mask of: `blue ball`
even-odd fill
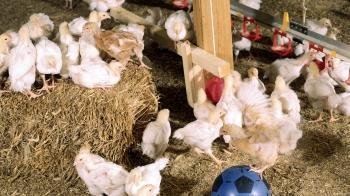
[[[255,172],[249,171],[251,167],[247,166],[234,166],[223,171],[215,180],[212,189],[211,196],[271,196],[272,192],[269,185],[265,179],[261,179],[259,174]]]

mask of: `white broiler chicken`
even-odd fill
[[[309,51],[309,45],[310,43],[308,41],[304,40],[303,39],[302,43],[299,43],[295,46],[294,51],[295,56],[299,57],[300,55],[304,54],[304,53]]]
[[[236,40],[233,44],[234,46],[235,62],[239,61],[238,60],[238,58],[240,51],[247,51],[251,54],[249,55],[252,56],[251,51],[250,52],[252,44],[251,40],[248,39],[244,37],[242,37],[241,40],[237,41]]]
[[[350,93],[348,92],[344,92],[346,93],[336,94],[332,95],[328,97],[328,104],[330,108],[341,113],[342,114],[346,116],[350,116]]]
[[[12,48],[14,47],[18,44],[19,40],[19,36],[18,33],[11,30],[8,31],[4,33],[7,34],[9,37],[10,35],[10,38],[11,40],[9,45],[11,49]]]
[[[43,87],[39,90],[44,90],[48,92],[49,92],[49,88],[53,88],[54,86],[54,77],[52,77],[56,74],[58,74],[61,72],[62,64],[62,54],[60,49],[58,45],[55,43],[51,41],[46,37],[42,37],[38,43],[36,45],[37,54],[36,63],[36,67],[43,81]],[[48,83],[45,78],[45,74],[51,74],[52,83],[50,87]]]
[[[76,65],[78,64],[80,59],[79,48],[79,44],[71,34],[68,28],[68,23],[66,22],[62,22],[59,27],[59,46],[61,50],[62,54],[62,67],[60,75],[64,78],[68,78],[69,74],[68,68],[72,65]]]
[[[323,18],[319,20],[306,20],[306,26],[307,26],[309,30],[322,35],[325,36],[329,30],[327,29],[332,27],[332,24],[330,20],[326,18]]]
[[[144,33],[145,27],[143,25],[133,24],[135,23],[130,23],[127,25],[119,25],[117,29],[121,31],[129,32],[134,34],[134,35],[137,39],[139,42],[143,42]]]
[[[4,61],[6,61],[6,57],[7,57],[10,51],[11,36],[5,33],[0,35],[0,77],[8,68],[8,64]]]
[[[72,79],[74,83],[80,86],[88,88],[100,88],[104,89],[113,87],[115,85],[120,81],[121,77],[121,71],[126,67],[120,63],[116,61],[112,61],[108,64],[101,60],[95,60],[93,61],[82,61],[82,65],[73,65],[69,67],[69,75]]]
[[[27,24],[29,29],[30,38],[35,41],[36,41],[42,37],[45,36],[45,37],[49,37],[54,29],[54,25],[53,21],[50,20],[49,16],[46,15],[42,13],[38,13],[36,14],[32,14]]]
[[[90,148],[82,147],[76,157],[75,156],[74,165],[80,178],[84,181],[88,189],[90,194],[96,196],[100,196],[104,194],[111,196],[121,196],[125,195],[125,181],[129,173],[122,167],[112,162],[106,160],[98,155],[90,153]]]
[[[233,82],[233,78],[230,76],[226,76],[225,79],[225,83],[224,88],[221,99],[219,101],[216,106],[218,108],[222,109],[225,113],[223,117],[223,119],[224,127],[229,126],[233,124],[237,126],[242,127],[242,106],[239,100],[235,97],[234,93]],[[224,135],[223,137],[226,143],[230,143],[231,137],[228,135]]]
[[[319,70],[316,64],[312,62],[309,66],[309,72],[308,77],[304,85],[304,90],[312,106],[316,111],[320,112],[318,119],[314,121],[317,122],[322,120],[323,109],[327,109],[326,110],[330,109],[330,112],[331,116],[330,121],[334,121],[335,120],[333,116],[333,110],[328,107],[327,101],[328,97],[335,94],[335,90],[333,85],[327,80],[321,77],[320,76]]]
[[[261,5],[260,5],[262,2],[262,0],[239,0],[239,3],[249,7],[256,10],[260,10]]]
[[[279,75],[283,78],[288,85],[300,76],[302,68],[313,60],[315,55],[314,52],[308,52],[295,59],[291,59],[287,58],[283,59],[278,59],[274,61],[266,71],[264,77],[268,77],[271,83],[275,81],[276,77]]]
[[[121,6],[125,1],[126,0],[85,0],[83,1],[89,4],[89,6],[90,10],[94,10],[101,11],[105,12],[113,8],[116,8]]]
[[[88,23],[84,26],[83,30],[82,35],[79,39],[79,48],[80,54],[82,61],[85,60],[89,60],[100,59],[100,52],[98,48],[96,46],[96,42],[94,37],[94,33],[91,28],[87,27],[90,26],[87,24],[91,24],[93,23]]]
[[[297,124],[301,122],[300,109],[301,111],[300,102],[296,93],[285,83],[284,79],[280,76],[279,75],[276,79],[275,84],[275,88],[271,95],[271,98],[275,98],[277,99],[281,102],[282,106],[282,112],[295,122]]]
[[[185,143],[190,145],[194,148],[195,152],[200,153],[198,154],[204,153],[208,154],[219,166],[223,162],[217,158],[213,154],[212,149],[211,149],[213,141],[220,136],[220,130],[223,125],[221,118],[224,112],[220,109],[216,109],[210,113],[208,119],[203,120],[201,119],[192,122],[188,124],[183,128],[181,128],[175,131],[173,138],[179,139],[184,141]]]
[[[266,90],[264,83],[260,80],[258,75],[259,73],[257,68],[253,67],[249,69],[248,70],[248,78],[245,78],[244,81],[246,83],[248,83],[254,86],[262,92],[264,93]]]
[[[11,50],[6,60],[9,68],[10,89],[16,92],[20,92],[30,97],[31,98],[35,98],[41,96],[32,92],[31,88],[35,81],[36,71],[35,67],[36,57],[36,49],[31,40],[30,41],[29,26],[24,24],[19,31],[19,41],[16,47]]]
[[[69,29],[72,34],[77,36],[81,36],[83,29],[84,25],[88,22],[93,22],[97,23],[98,27],[100,27],[103,20],[109,19],[110,17],[110,15],[106,12],[101,12],[93,11],[91,12],[90,13],[88,19],[82,18],[84,17],[79,17],[72,20],[68,25]]]
[[[178,10],[170,15],[167,19],[165,23],[165,27],[167,34],[171,40],[173,40],[175,44],[175,46],[178,41],[187,40],[191,40],[193,35],[192,27],[192,23],[190,17],[188,13],[182,10]]]
[[[343,61],[337,58],[333,58],[331,61],[331,64],[330,71],[332,75],[332,79],[333,77],[336,81],[345,82],[347,82],[349,86],[350,85],[350,81],[349,83],[348,81],[350,77],[350,62]]]
[[[207,98],[207,96],[203,88],[200,88],[197,93],[197,101],[198,102],[194,103],[193,110],[194,115],[198,120],[201,119],[203,120],[208,118],[211,111],[212,111],[216,108],[215,107]]]
[[[155,196],[159,194],[160,189],[160,185],[162,177],[160,173],[160,171],[164,169],[168,163],[168,158],[158,158],[154,163],[143,166],[135,167],[137,168],[132,169],[126,179],[125,184],[125,189],[126,193],[130,196]]]
[[[163,155],[166,150],[168,146],[169,138],[171,134],[171,129],[169,121],[169,111],[168,109],[164,109],[160,111],[159,112],[156,120],[147,124],[146,128],[144,131],[141,145],[143,154],[147,155],[148,156],[153,159],[159,158],[159,157]]]

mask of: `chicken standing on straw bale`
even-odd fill
[[[315,57],[315,53],[313,52],[307,52],[301,56],[296,59],[291,59],[287,58],[283,59],[278,59],[273,62],[267,69],[264,77],[268,77],[271,83],[275,81],[277,76],[280,75],[285,81],[287,85],[288,85],[300,76],[302,68],[306,65],[310,63]]]
[[[203,120],[208,118],[211,111],[212,111],[216,108],[215,107],[207,98],[207,96],[203,88],[200,88],[197,93],[197,101],[198,102],[194,103],[193,111],[194,115],[198,120],[201,119]]]
[[[90,23],[90,22],[85,25],[84,24],[82,35],[79,39],[79,48],[81,59],[82,61],[86,60],[87,61],[92,61],[95,59],[100,59],[100,51],[97,47],[96,45],[96,41],[94,35],[95,34],[94,30],[91,26],[97,25],[95,24],[97,23]]]
[[[81,36],[83,29],[84,25],[88,22],[95,22],[100,28],[102,21],[103,21],[110,18],[110,15],[106,12],[101,12],[94,11],[90,12],[88,20],[82,17],[79,17],[74,19],[68,24],[70,32],[74,35],[79,36]]]
[[[80,86],[88,88],[100,88],[104,89],[113,87],[115,85],[120,81],[121,77],[121,73],[125,66],[118,62],[113,60],[108,64],[102,60],[95,60],[93,61],[82,61],[82,65],[73,65],[69,67],[69,75],[72,79],[74,83]]]
[[[233,78],[230,76],[226,76],[225,79],[225,83],[223,92],[221,98],[217,104],[216,107],[222,109],[225,113],[223,117],[224,128],[226,127],[224,126],[229,126],[233,124],[237,126],[242,127],[242,108],[240,101],[235,97],[234,93],[233,82]],[[223,135],[224,139],[226,143],[230,143],[231,139],[229,135]]]
[[[164,169],[168,163],[168,158],[158,158],[154,163],[143,166],[135,167],[137,168],[132,169],[126,179],[125,184],[125,189],[126,193],[130,196],[155,196],[159,194],[160,189],[160,185],[162,177],[160,173],[160,171]]]
[[[170,15],[167,19],[165,23],[165,27],[167,34],[168,35],[170,39],[174,41],[175,46],[178,41],[187,40],[191,40],[193,36],[192,23],[189,14],[182,10],[178,10]]]
[[[38,13],[30,16],[30,18],[27,24],[28,26],[30,37],[32,40],[36,41],[42,37],[45,36],[45,37],[49,37],[54,29],[54,23],[50,20],[49,16],[46,15],[42,13]]]
[[[11,36],[5,33],[4,33],[0,35],[0,77],[8,68],[8,64],[6,63],[5,62],[8,55],[10,51]]]
[[[168,146],[169,138],[171,134],[171,129],[169,121],[169,111],[168,109],[164,109],[160,111],[159,112],[156,121],[150,122],[146,127],[143,134],[142,141],[141,145],[143,154],[147,155],[148,156],[153,159],[156,159],[163,155],[166,150]]]
[[[140,44],[138,40],[133,33],[122,31],[115,30],[111,30],[101,31],[95,23],[89,23],[84,26],[84,30],[86,30],[91,33],[92,33],[95,39],[97,47],[106,53],[120,62],[125,66],[130,60],[132,55],[135,54],[141,64],[140,67],[144,67],[150,69],[143,61],[143,44]]]
[[[5,62],[8,64],[9,69],[10,89],[16,92],[20,92],[31,98],[35,98],[41,96],[32,92],[31,88],[35,81],[36,71],[35,67],[36,57],[36,49],[31,40],[30,41],[29,26],[26,24],[21,27],[19,31],[19,40],[18,45],[11,50]]]
[[[78,64],[80,59],[79,48],[79,44],[71,34],[68,28],[68,23],[66,22],[62,22],[59,27],[59,46],[61,50],[62,54],[62,67],[60,75],[65,79],[69,77],[69,73],[68,68],[72,65],[76,65]]]
[[[329,29],[327,28],[332,28],[332,24],[330,20],[327,18],[323,18],[319,20],[306,20],[306,25],[309,29],[309,30],[322,35],[325,37]]]
[[[43,81],[43,86],[39,91],[45,90],[45,91],[49,92],[49,88],[54,88],[54,74],[59,74],[61,70],[62,66],[62,54],[60,49],[58,45],[55,43],[51,41],[46,37],[42,37],[38,43],[36,45],[37,54],[36,63],[36,67]],[[45,78],[45,74],[51,74],[51,82],[51,86],[48,85],[48,83]]]
[[[126,0],[82,0],[85,2],[89,4],[89,6],[90,10],[94,10],[101,11],[105,12],[113,8],[116,8],[121,6],[125,1]]]
[[[211,147],[214,140],[220,136],[220,130],[223,125],[221,118],[224,112],[220,109],[216,109],[210,113],[208,119],[203,120],[201,119],[192,122],[188,124],[183,128],[176,130],[173,136],[173,138],[179,139],[192,146],[195,152],[199,154],[206,153],[219,165],[223,162],[214,156]]]
[[[259,73],[257,68],[253,67],[249,69],[248,70],[248,78],[246,78],[245,77],[244,82],[249,83],[254,86],[262,92],[264,93],[266,90],[264,83],[260,80],[258,75]]]
[[[312,106],[316,111],[320,112],[319,117],[314,121],[312,122],[317,122],[322,120],[322,116],[323,112],[324,109],[328,110],[329,108],[331,116],[330,121],[331,122],[336,120],[333,116],[333,109],[329,107],[327,101],[329,96],[333,95],[336,93],[333,85],[327,80],[321,77],[320,76],[319,70],[316,64],[312,62],[309,66],[309,72],[308,77],[304,85],[304,90]]]
[[[280,76],[279,75],[276,79],[275,84],[275,88],[271,95],[271,98],[275,98],[279,100],[281,102],[282,106],[282,110],[283,114],[285,114],[297,124],[301,122],[300,110],[301,110],[300,106],[300,102],[298,98],[296,93],[285,83],[284,79]]]
[[[112,196],[116,196],[125,195],[125,180],[128,176],[128,172],[122,167],[112,162],[106,160],[98,155],[90,153],[90,147],[82,147],[79,152],[74,161],[74,165],[80,178],[84,181],[91,195],[98,196],[105,194]]]

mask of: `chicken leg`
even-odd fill
[[[329,122],[334,122],[338,120],[338,119],[334,117],[333,113],[333,109],[330,109],[330,118]]]
[[[45,76],[46,75],[42,74],[39,76],[42,78],[43,82],[43,86],[40,90],[39,88],[39,92],[43,91],[44,90],[48,93],[50,93],[49,89],[52,88],[54,88],[54,86],[49,86],[47,80],[46,81]]]
[[[260,168],[257,167],[253,165],[250,165],[250,169],[251,167],[250,171],[252,171],[258,173],[261,179],[263,179],[263,174],[264,170],[265,170],[271,165],[266,165]]]
[[[213,160],[217,165],[222,166],[220,165],[226,161],[219,160],[217,157],[214,156],[211,149],[207,150],[204,152],[209,155],[209,157],[213,159]]]
[[[322,116],[323,118],[323,112],[320,112],[319,116],[316,120],[312,120],[308,122],[319,122],[323,120]]]
[[[36,94],[30,90],[28,90],[22,93],[28,97],[30,98],[28,99],[32,99],[33,98],[34,99],[41,96],[43,94],[39,93],[41,94]]]

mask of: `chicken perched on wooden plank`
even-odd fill
[[[284,79],[280,76],[279,75],[276,79],[275,84],[275,88],[271,95],[271,98],[275,98],[279,100],[281,102],[282,106],[282,110],[283,114],[288,115],[288,117],[292,119],[296,124],[300,123],[301,119],[300,112],[301,108],[300,107],[300,102],[298,98],[296,93],[285,83]]]
[[[332,25],[331,21],[327,18],[323,18],[319,20],[306,20],[306,25],[309,29],[309,30],[322,35],[325,36],[327,33],[329,29],[327,29],[332,27]]]
[[[167,19],[165,23],[165,28],[170,39],[174,41],[175,42],[175,46],[178,41],[187,40],[191,40],[193,37],[192,23],[189,14],[182,10],[178,10],[170,15]]]
[[[92,11],[92,13],[91,11],[87,20],[85,18],[81,17],[76,18],[74,19],[68,24],[70,32],[74,35],[79,36],[81,36],[83,29],[84,25],[88,22],[93,22],[97,23],[98,27],[100,27],[102,22],[103,21],[110,18],[110,15],[106,12],[102,12]]]
[[[313,52],[308,52],[295,59],[290,59],[288,58],[275,60],[271,65],[266,71],[265,73],[265,77],[268,77],[271,83],[275,81],[277,76],[280,75],[285,81],[288,86],[289,84],[300,76],[302,68],[306,65],[310,63],[315,57],[315,53]]]
[[[113,8],[116,8],[121,6],[125,1],[126,0],[85,0],[83,1],[89,4],[89,6],[90,10],[94,10],[101,11],[105,12]]]
[[[140,44],[138,40],[133,33],[122,31],[115,30],[111,30],[101,31],[95,23],[88,22],[84,27],[84,30],[91,32],[94,36],[96,42],[96,46],[101,50],[105,52],[120,62],[125,66],[130,60],[132,55],[136,55],[141,64],[140,67],[150,68],[142,61],[143,55],[142,51],[143,49],[143,44]]]
[[[171,134],[171,129],[169,121],[169,111],[168,109],[164,109],[160,111],[159,112],[156,121],[149,122],[144,131],[141,145],[143,153],[150,157],[150,158],[155,159],[163,155],[166,150],[168,146],[169,138]]]
[[[89,193],[95,196],[100,196],[104,194],[115,196],[120,196],[125,195],[125,181],[129,173],[122,167],[112,162],[106,160],[98,155],[90,153],[90,147],[82,147],[76,157],[75,156],[74,165],[80,178],[84,181],[89,191]]]
[[[213,154],[211,147],[214,140],[220,136],[220,130],[223,125],[223,123],[220,117],[225,113],[220,109],[216,109],[211,112],[208,119],[204,120],[200,119],[192,122],[188,124],[183,128],[176,130],[173,136],[173,138],[179,139],[192,146],[196,152],[200,154],[205,153],[209,155],[218,165],[221,165],[222,161],[216,158]]]
[[[309,72],[308,77],[304,85],[304,90],[312,106],[315,110],[320,112],[319,118],[313,122],[317,122],[322,120],[323,109],[327,110],[330,109],[331,118],[330,119],[331,122],[335,120],[333,116],[333,110],[329,108],[328,103],[327,101],[329,96],[333,95],[336,93],[333,85],[327,80],[321,77],[320,76],[319,70],[316,64],[312,62],[309,66]]]
[[[164,169],[168,163],[168,158],[158,158],[154,163],[143,166],[135,167],[137,168],[132,169],[126,179],[125,184],[125,189],[126,193],[130,196],[155,196],[159,194],[160,189],[160,185],[162,177],[160,173],[160,171]]]
[[[53,21],[50,20],[49,16],[46,15],[42,13],[36,13],[38,14],[33,14],[31,15],[29,20],[27,23],[29,30],[30,38],[35,41],[36,41],[42,37],[45,36],[45,37],[49,37],[54,29],[54,25]]]
[[[16,92],[20,92],[30,97],[31,98],[35,98],[41,96],[32,92],[31,88],[35,81],[36,71],[35,67],[36,57],[36,49],[32,42],[30,38],[29,26],[26,24],[21,27],[19,31],[19,41],[18,45],[11,50],[5,62],[8,64],[9,69],[10,89]]]

